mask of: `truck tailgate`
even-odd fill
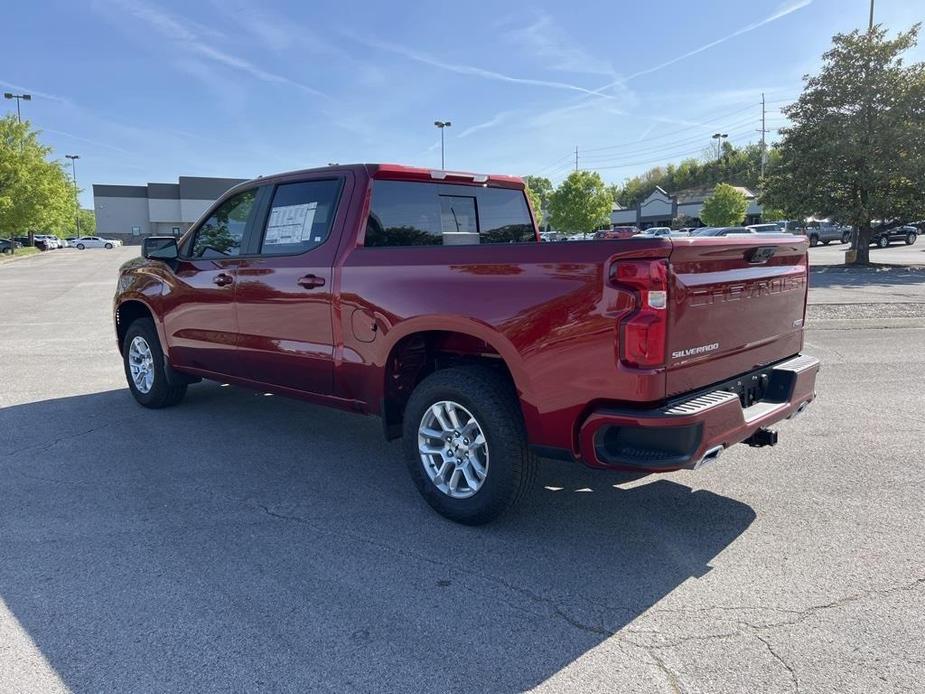
[[[796,354],[801,350],[808,278],[807,241],[801,237],[748,235],[740,237],[674,238],[670,260],[670,270],[666,396],[671,396],[693,390]]]

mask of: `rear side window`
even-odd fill
[[[260,253],[264,255],[285,255],[302,253],[321,245],[329,236],[341,181],[334,179],[282,184],[276,188],[261,239]]]
[[[368,219],[365,242],[367,247],[437,245],[472,245],[490,243],[535,242],[534,228],[523,191],[511,189],[399,181],[374,181],[370,214]]]

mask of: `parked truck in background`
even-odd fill
[[[381,418],[386,439],[403,438],[405,458],[414,483],[434,510],[458,522],[478,524],[495,518],[532,487],[537,456],[579,461],[594,468],[654,472],[700,467],[734,444],[771,445],[777,435],[766,427],[800,413],[813,399],[818,360],[802,354],[808,266],[806,237],[747,235],[707,238],[652,237],[569,244],[540,243],[520,178],[437,171],[392,165],[351,165],[301,171],[255,179],[226,192],[180,240],[170,237],[145,239],[142,257],[121,267],[114,304],[115,329],[129,388],[138,403],[154,409],[179,403],[191,382],[211,378]],[[387,460],[369,460],[379,474],[392,474]]]

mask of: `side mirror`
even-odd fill
[[[179,257],[177,239],[173,237],[161,236],[155,237],[148,237],[143,240],[142,255],[145,259],[173,260]]]

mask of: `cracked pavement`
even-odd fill
[[[871,309],[861,288],[841,303],[839,286],[862,287],[863,279],[842,276],[815,289],[805,349],[823,359],[818,399],[801,418],[781,426],[776,449],[735,448],[706,470],[636,479],[545,461],[536,493],[513,514],[486,528],[466,528],[441,520],[418,498],[401,460],[399,444],[384,444],[377,421],[217,384],[198,384],[178,408],[150,413],[135,405],[126,391],[109,318],[116,269],[134,250],[57,251],[0,268],[0,308],[0,692],[101,691],[373,691],[892,692],[925,690],[925,316],[911,305],[925,300],[925,277],[902,278],[902,308]],[[877,276],[877,302],[889,296],[890,274]]]

